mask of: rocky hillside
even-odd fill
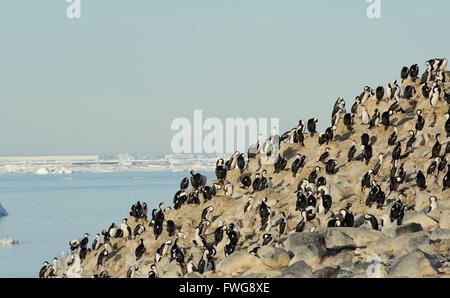
[[[446,163],[449,150],[446,128],[449,99],[444,89],[450,87],[450,72],[444,71],[446,60],[437,59],[427,62],[428,70],[421,79],[414,67],[403,69],[401,87],[394,82],[382,88],[367,88],[354,104],[339,100],[333,112],[333,123],[328,131],[333,133],[327,144],[323,133],[311,134],[302,122],[282,138],[280,155],[288,163],[278,162],[280,172],[275,174],[275,164],[264,164],[267,154],[261,153],[249,159],[243,173],[237,168],[227,170],[225,181],[210,181],[207,185],[226,185],[209,200],[205,201],[200,191],[199,204],[184,202],[179,209],[164,209],[164,219],[157,215],[140,218],[129,216],[127,223],[133,235],[136,225],[141,224],[147,229],[138,236],[124,237],[116,233],[97,248],[91,250],[92,234],[79,269],[81,245],[75,241],[73,247],[73,255],[60,260],[59,268],[46,276],[119,277],[147,277],[155,275],[159,277],[440,277],[450,277],[450,187],[444,191],[445,178],[450,176]],[[252,181],[265,170],[273,185],[264,184],[260,190],[242,188],[242,176],[250,176]],[[214,209],[206,217],[206,229],[200,232],[206,241],[206,248],[196,235],[196,229],[202,221],[202,211],[211,205]],[[298,155],[306,157],[304,165],[294,177],[290,169]],[[158,248],[170,240],[166,252],[159,260],[155,260]],[[215,231],[226,223],[222,241],[215,243]],[[165,224],[170,220],[175,223],[175,233],[170,237]],[[156,241],[154,226],[162,223],[162,231]],[[397,130],[397,141],[388,146],[388,139]],[[354,157],[349,160],[348,153],[353,144],[357,147]],[[440,134],[441,149],[436,153],[436,134]],[[320,167],[316,179],[309,179],[316,166]],[[287,224],[281,235],[280,230],[283,213]],[[436,160],[436,170],[427,175],[430,165]],[[362,191],[362,180],[368,172],[367,186]],[[421,116],[425,121],[422,129],[417,123]],[[332,200],[329,211],[323,201]],[[328,147],[329,156],[319,160]],[[253,206],[244,208],[251,197]],[[381,155],[383,161],[380,167],[376,167]],[[424,186],[419,171],[426,177]],[[194,192],[190,183],[187,193]],[[124,217],[129,215],[129,210],[124,210]],[[203,270],[202,258],[206,264]]]

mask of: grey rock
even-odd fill
[[[343,232],[337,229],[327,229],[325,235],[326,248],[331,249],[353,248],[357,247],[356,246],[356,245],[353,240],[353,239]]]
[[[432,233],[430,237],[430,241],[431,240],[435,241],[433,240],[444,239],[450,239],[450,229],[435,229]]]
[[[425,214],[426,213],[415,211],[409,210],[411,211],[406,212],[404,217],[403,220],[403,224],[414,223],[420,223],[423,228],[425,229],[429,229],[434,228],[438,226],[438,222]]]
[[[417,249],[399,258],[393,265],[390,272],[389,277],[406,277],[413,278],[428,277],[437,276],[438,272],[429,256],[428,256],[420,250]]]
[[[439,225],[441,229],[450,229],[450,209],[446,209],[448,210],[443,211],[441,216]]]
[[[416,249],[426,250],[430,243],[430,240],[428,236],[421,234],[419,234],[409,240],[408,242],[407,249],[409,252],[413,251]]]
[[[303,261],[299,261],[282,270],[281,275],[282,278],[312,278],[313,276],[312,272],[312,268],[306,263]]]
[[[342,268],[350,267],[352,264],[353,254],[348,251],[345,250],[341,252],[334,257],[332,263],[333,265],[338,266]]]
[[[346,197],[345,196],[347,192],[347,188],[344,184],[340,182],[341,183],[333,184],[330,187],[330,195],[334,198],[338,199],[338,200],[344,197]]]
[[[262,247],[258,254],[262,263],[272,268],[283,268],[288,266],[290,261],[290,257],[289,255],[284,249],[271,246],[266,246]]]
[[[357,247],[365,247],[371,243],[372,242],[384,237],[384,235],[382,232],[374,230],[365,225],[364,225],[359,228],[352,228],[348,227],[342,228],[330,228],[330,230],[336,229],[337,230],[344,233],[351,238]]]
[[[313,272],[313,277],[316,278],[337,278],[339,270],[338,268],[329,266],[327,266],[322,268],[321,268]]]
[[[394,238],[390,236],[385,237],[377,240],[369,244],[366,249],[366,253],[371,254],[373,254],[392,253],[395,248],[396,244]]]
[[[233,253],[227,257],[223,258],[217,266],[217,271],[219,271],[229,275],[236,271],[241,270],[246,270],[262,263],[260,260],[254,256],[245,252],[238,251]]]
[[[315,264],[320,263],[323,257],[326,253],[326,246],[324,237],[320,234],[316,233],[295,233],[288,236],[286,243],[286,249],[294,254],[296,260],[303,260],[310,264]]]
[[[407,223],[409,224],[405,224],[387,229],[384,233],[389,236],[395,237],[395,238],[407,233],[412,233],[420,231],[424,230],[423,229],[420,223]]]

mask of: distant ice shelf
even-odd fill
[[[175,172],[188,171],[192,170],[197,171],[214,171],[216,160],[220,157],[226,158],[226,154],[215,155],[199,154],[177,154],[155,155],[140,156],[128,154],[120,154],[115,156],[53,156],[11,157],[0,157],[0,174],[32,174],[43,175],[60,174],[87,173],[137,172],[161,172],[166,171]]]

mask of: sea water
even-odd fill
[[[73,239],[82,239],[85,232],[90,234],[88,247],[90,247],[95,235],[108,228],[114,221],[119,227],[122,219],[128,217],[131,205],[139,201],[147,203],[150,217],[152,208],[158,209],[159,202],[164,202],[166,208],[173,205],[173,196],[179,189],[180,180],[185,177],[189,177],[189,172],[127,172],[123,173],[102,173],[59,175],[44,175],[26,174],[0,175],[0,202],[8,212],[8,216],[0,217],[0,239],[13,239],[24,243],[10,246],[0,246],[0,277],[38,277],[38,273],[44,261],[51,263],[53,258],[69,252],[69,241]],[[215,179],[214,172],[202,172],[209,180]]]

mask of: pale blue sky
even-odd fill
[[[449,55],[450,2],[445,0],[423,1],[399,0],[382,0],[382,19],[368,19],[365,12],[369,4],[364,0],[329,1],[269,0],[81,0],[81,20],[69,20],[66,16],[67,3],[63,0],[3,0],[0,6],[0,155],[144,153],[170,152],[170,139],[175,133],[170,130],[171,121],[177,117],[193,118],[193,109],[202,109],[205,117],[279,117],[282,132],[293,126],[301,119],[319,117],[319,129],[329,126],[331,108],[338,96],[343,96],[350,105],[366,84],[373,86],[384,85],[399,75],[402,66],[419,63],[422,72],[426,58]]]

